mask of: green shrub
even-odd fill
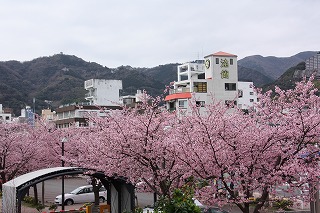
[[[155,212],[172,213],[180,212],[187,213],[201,213],[201,209],[197,206],[195,204],[193,198],[194,193],[193,192],[192,188],[188,186],[186,186],[180,189],[175,189],[171,197],[172,198],[166,197],[164,197],[160,198],[155,207]]]
[[[46,207],[42,204],[40,204],[36,205],[35,209],[36,208],[38,212],[42,212],[42,210]]]
[[[288,207],[292,207],[293,205],[293,201],[286,199],[280,199],[282,200],[278,200],[274,201],[273,206],[274,207],[277,209],[281,209],[286,211],[291,209]]]
[[[141,208],[135,208],[135,211],[133,212],[138,213],[143,213],[143,209]]]
[[[25,196],[23,199],[23,201],[29,204],[36,204],[35,198],[30,196]]]
[[[55,211],[57,208],[58,207],[57,204],[53,204],[49,206],[49,210],[51,210]]]

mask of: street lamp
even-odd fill
[[[64,192],[64,175],[62,175],[62,196],[61,209],[64,210],[65,210],[64,201],[65,197]],[[61,155],[62,153],[62,158],[64,157],[64,143],[65,143],[69,140],[65,137],[64,136],[61,140],[62,146],[62,151]],[[64,160],[62,159],[62,167],[64,167]]]

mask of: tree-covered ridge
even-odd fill
[[[129,66],[121,66],[117,68],[111,68],[105,67],[93,62],[87,62],[75,56],[69,55],[58,54],[48,57],[42,57],[26,62],[10,61],[4,62],[0,62],[0,73],[2,77],[0,79],[0,102],[6,107],[10,107],[14,109],[15,114],[19,115],[21,109],[27,105],[32,106],[32,101],[35,96],[36,100],[36,108],[37,112],[48,106],[45,100],[52,101],[52,106],[57,107],[62,104],[73,102],[83,102],[86,91],[84,88],[84,81],[92,78],[103,79],[118,79],[123,81],[123,95],[131,94],[135,94],[136,90],[146,90],[151,94],[157,94],[161,93],[164,87],[165,83],[155,79],[146,72],[146,68],[133,68]],[[173,67],[176,65],[164,65],[167,67]]]
[[[74,55],[56,54],[52,56],[37,58],[33,60],[24,62],[13,61],[0,62],[0,102],[5,107],[13,108],[16,115],[20,115],[20,109],[28,105],[33,106],[33,98],[36,98],[36,111],[39,113],[41,109],[48,107],[46,100],[52,101],[52,106],[55,108],[62,104],[73,102],[83,102],[86,91],[84,89],[84,81],[92,78],[109,79],[117,79],[123,81],[123,88],[122,95],[135,94],[136,90],[145,90],[152,95],[158,95],[163,93],[164,88],[172,82],[177,80],[177,63],[161,65],[151,68],[134,68],[130,66],[122,66],[115,68],[110,68],[98,64],[94,62],[88,62]],[[262,57],[250,56],[238,61],[238,75],[239,81],[253,81],[255,85],[259,87],[272,82],[275,77],[265,74],[266,67],[274,66],[280,61],[289,61],[286,59],[271,57],[267,61]],[[314,52],[303,52],[291,57],[300,62],[304,59],[310,56]],[[280,67],[277,72],[286,72]],[[288,62],[280,62],[283,64],[288,64]],[[255,66],[251,66],[254,61]]]

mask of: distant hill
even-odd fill
[[[46,100],[52,101],[52,106],[57,107],[62,104],[73,102],[80,102],[85,101],[84,98],[86,91],[84,88],[84,81],[92,78],[113,79],[119,79],[123,81],[123,95],[130,94],[134,94],[138,89],[142,90],[146,90],[152,95],[158,94],[162,92],[164,88],[164,83],[150,77],[146,71],[146,68],[133,68],[129,66],[123,66],[113,69],[105,67],[93,62],[87,62],[80,58],[70,55],[57,54],[49,57],[43,57],[22,63],[17,61],[0,62],[0,102],[6,107],[13,108],[16,115],[20,115],[20,109],[27,105],[32,106],[32,101],[35,96],[36,100],[36,111],[39,113],[41,109],[48,107]]]
[[[32,100],[36,97],[36,112],[39,114],[41,109],[48,107],[46,100],[51,101],[51,106],[55,108],[62,104],[74,102],[83,102],[86,91],[84,88],[84,81],[92,78],[109,79],[118,79],[123,81],[123,88],[122,95],[134,94],[138,90],[145,90],[152,95],[162,95],[164,88],[172,82],[177,80],[177,69],[178,63],[166,64],[151,68],[135,68],[128,66],[121,66],[117,68],[109,68],[98,64],[94,62],[88,62],[78,57],[71,55],[57,54],[49,57],[42,57],[26,62],[12,61],[0,62],[0,102],[5,107],[13,108],[16,115],[20,115],[20,109],[27,105],[32,106],[33,104]],[[285,72],[284,67],[288,66],[293,63],[298,63],[315,54],[315,52],[303,52],[294,56],[286,58],[267,57],[257,56],[250,56],[238,61],[238,75],[240,81],[253,81],[255,85],[259,87],[272,82],[277,78],[270,70],[277,70],[277,74]]]
[[[248,68],[240,66],[238,66],[238,80],[241,81],[251,81],[253,82],[255,86],[260,87],[268,83],[274,82],[273,81],[273,79],[255,70]]]
[[[302,79],[294,79],[293,76],[295,71],[298,70],[304,70],[305,68],[305,62],[301,62],[297,65],[292,67],[287,70],[275,81],[269,84],[264,85],[263,90],[265,91],[270,90],[274,90],[274,87],[277,86],[281,88],[286,90],[288,89],[292,89],[295,87],[295,83],[301,80]]]
[[[275,81],[269,84],[264,85],[263,87],[263,91],[273,90],[274,91],[275,86],[277,86],[284,90],[292,89],[295,87],[296,83],[302,80],[301,76],[298,78],[296,78],[294,74],[297,72],[303,72],[304,69],[305,71],[305,62],[302,62],[298,64],[297,65],[290,68],[284,73]],[[318,80],[314,80],[314,83],[317,88],[320,89],[320,81]]]
[[[260,55],[249,56],[242,59],[238,61],[238,65],[244,67],[254,70],[274,80],[278,79],[285,71],[291,67],[295,66],[299,63],[316,54],[318,52],[314,51],[305,51],[289,57],[276,57],[272,56],[264,57]]]

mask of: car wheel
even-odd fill
[[[105,200],[105,198],[103,197],[99,197],[99,203],[103,203]]]
[[[65,205],[73,205],[74,203],[75,202],[71,199],[68,199],[65,201]]]

